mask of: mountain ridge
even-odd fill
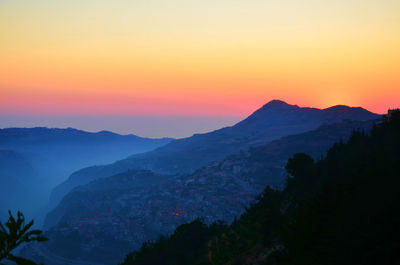
[[[340,142],[332,146],[324,157],[314,161],[307,153],[297,153],[285,164],[289,175],[284,190],[278,191],[267,187],[261,195],[258,202],[250,206],[242,216],[233,224],[228,226],[217,223],[209,226],[199,219],[179,226],[170,237],[161,237],[156,241],[142,245],[141,249],[126,256],[124,265],[145,265],[154,264],[177,265],[236,265],[240,264],[253,265],[298,265],[323,264],[362,265],[391,264],[398,259],[399,215],[397,208],[400,198],[398,191],[399,183],[400,111],[397,111],[397,117],[375,126],[371,131],[354,132],[348,141]]]
[[[329,109],[303,108],[296,105],[291,105],[279,100],[272,100],[254,112],[250,116],[234,125],[203,134],[196,134],[190,137],[174,140],[166,145],[149,152],[133,155],[112,164],[82,169],[73,173],[68,180],[54,189],[51,200],[59,201],[66,191],[78,185],[87,183],[96,178],[109,176],[130,169],[147,169],[164,174],[168,174],[192,172],[198,168],[211,162],[220,160],[226,156],[254,146],[263,144],[286,135],[299,133],[318,128],[321,124],[339,122],[344,119],[366,120],[380,117],[362,108],[354,108],[349,107],[339,112],[334,108]]]
[[[74,128],[70,127],[65,128],[49,127],[37,126],[39,127],[14,127],[0,128],[0,141],[4,137],[28,136],[35,135],[33,136],[42,135],[40,136],[46,135],[50,135],[54,137],[60,137],[68,135],[71,136],[83,136],[87,135],[92,136],[110,136],[129,137],[138,139],[161,140],[171,140],[174,138],[165,137],[157,138],[141,137],[134,134],[133,133],[129,134],[121,134],[114,132],[106,130],[96,131],[98,132],[92,132]]]

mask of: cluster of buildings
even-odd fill
[[[244,212],[245,208],[255,201],[255,197],[259,191],[253,188],[247,180],[239,178],[241,167],[232,161],[204,168],[193,174],[181,177],[174,178],[162,184],[145,189],[129,189],[116,191],[106,190],[91,191],[91,197],[93,200],[93,192],[98,193],[97,200],[83,203],[91,207],[79,212],[87,214],[78,217],[74,216],[61,223],[55,229],[66,236],[71,233],[78,233],[82,241],[82,248],[87,251],[98,247],[99,238],[95,236],[111,237],[125,242],[129,242],[131,249],[139,248],[144,241],[155,240],[161,235],[171,234],[179,225],[201,218],[207,224],[220,220],[230,223]],[[85,200],[84,193],[82,193],[80,200]]]

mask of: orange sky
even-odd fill
[[[113,0],[62,1],[39,0],[1,0],[0,8],[0,112],[6,115],[103,115],[172,116],[176,115],[213,116],[245,116],[271,99],[279,99],[302,106],[325,107],[340,104],[365,107],[376,112],[385,112],[387,108],[400,106],[400,1],[388,0],[375,1],[367,0],[306,1],[292,0],[269,1],[209,0],[198,1],[184,0],[151,0],[143,1]]]

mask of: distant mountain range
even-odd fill
[[[12,209],[24,209],[25,214],[29,216],[46,205],[52,188],[57,184],[64,180],[74,171],[86,166],[97,164],[109,163],[136,153],[148,151],[168,143],[173,139],[157,139],[143,138],[133,135],[120,135],[106,131],[92,133],[70,128],[64,129],[38,127],[36,128],[12,128],[0,129],[0,151],[0,172],[0,186],[9,191],[4,191],[1,203],[5,210]],[[27,194],[36,194],[36,196],[27,196]],[[13,195],[5,196],[12,191]]]
[[[164,174],[189,173],[212,162],[221,160],[228,156],[249,148],[261,145],[284,136],[300,133],[315,129],[324,124],[332,124],[346,119],[364,121],[378,118],[380,116],[364,109],[339,105],[325,109],[309,108],[303,108],[296,105],[290,105],[280,100],[273,100],[266,104],[244,120],[231,127],[226,127],[206,134],[196,134],[191,137],[175,140],[166,145],[149,152],[134,155],[109,165],[89,167],[73,173],[69,179],[54,189],[51,198],[51,202],[58,203],[62,197],[75,187],[99,178],[111,176],[132,169],[145,169]]]
[[[48,244],[48,251],[69,258],[77,257],[94,262],[108,264],[120,262],[127,249],[138,249],[144,241],[156,239],[160,234],[168,234],[181,224],[189,222],[197,218],[203,218],[207,224],[217,220],[223,220],[230,222],[241,215],[245,209],[267,185],[281,188],[286,176],[284,167],[289,157],[298,152],[306,152],[316,158],[320,157],[336,142],[347,139],[354,130],[369,131],[376,120],[371,121],[348,121],[322,126],[315,130],[296,135],[285,137],[228,157],[220,162],[215,162],[188,175],[162,175],[144,170],[129,171],[106,178],[102,178],[76,188],[65,196],[59,206],[47,216],[46,227],[53,227],[47,234],[51,240]],[[65,250],[65,244],[75,246],[74,251]]]
[[[25,154],[27,158],[31,161],[35,168],[53,172],[50,179],[46,179],[54,184],[66,178],[66,176],[57,176],[56,173],[65,174],[69,174],[78,169],[90,165],[97,164],[101,164],[114,161],[136,153],[145,152],[169,143],[172,139],[168,138],[160,139],[154,139],[138,137],[132,134],[128,135],[121,135],[106,131],[94,133],[84,131],[71,128],[63,129],[40,127],[34,128],[12,128],[0,129],[0,149],[13,150],[17,152]]]

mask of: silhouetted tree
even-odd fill
[[[26,224],[24,215],[18,211],[17,214],[17,219],[14,218],[10,211],[8,211],[9,215],[9,220],[3,225],[0,221],[0,262],[5,260],[12,261],[19,265],[36,265],[36,263],[32,261],[19,257],[14,256],[12,252],[22,244],[35,241],[40,242],[48,240],[42,235],[42,231],[38,230],[30,230],[33,225],[33,220]],[[1,262],[0,265],[4,265]]]

